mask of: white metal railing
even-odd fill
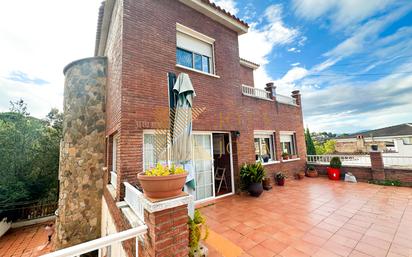
[[[116,190],[117,186],[117,173],[112,171],[110,173],[110,183]]]
[[[135,213],[142,223],[143,225],[144,223],[144,207],[142,203],[143,197],[143,193],[129,183],[128,182],[124,182],[125,188],[125,195],[124,200]]]
[[[292,97],[276,94],[276,101],[279,101],[277,102],[282,103],[290,105],[297,105],[296,99]]]
[[[272,100],[269,92],[265,90],[253,87],[248,86],[246,85],[242,85],[242,94],[248,96],[263,99],[268,100]]]
[[[383,158],[383,162],[385,167],[407,167],[412,168],[412,156],[387,156],[383,155],[382,158]]]
[[[138,237],[143,235],[147,233],[147,225],[143,225],[138,227],[127,230],[114,234],[103,237],[80,244],[60,250],[41,256],[44,257],[67,257],[80,256],[80,255],[98,250],[99,256],[102,256],[103,249],[109,246],[113,246],[118,243],[134,238],[136,238],[136,256],[138,256]],[[112,256],[118,256],[117,254]]]
[[[371,162],[370,157],[369,155],[308,155],[307,158],[307,163],[312,164],[329,164],[332,158],[334,157],[338,157],[341,161],[343,166],[365,166],[369,167],[371,166]]]

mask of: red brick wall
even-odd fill
[[[241,83],[249,86],[254,87],[254,82],[253,69],[246,67],[241,65],[240,68],[240,77]]]
[[[402,169],[384,168],[384,175],[383,180],[397,180],[401,181],[403,185],[408,186],[412,186],[412,169]],[[357,179],[359,181],[365,182],[374,179],[373,173],[370,167],[351,167],[345,166],[341,168],[341,172],[351,172]],[[327,176],[327,165],[315,165],[316,168],[320,175]]]
[[[135,183],[137,179],[137,173],[142,171],[142,130],[159,128],[159,116],[168,112],[167,72],[178,73],[185,72],[189,74],[197,94],[194,104],[195,108],[205,108],[205,112],[193,123],[194,130],[203,131],[240,131],[240,136],[233,145],[233,151],[238,154],[232,158],[240,164],[255,161],[253,130],[296,131],[300,161],[265,166],[269,172],[283,171],[290,174],[304,168],[306,156],[301,108],[243,96],[241,92],[242,79],[251,80],[251,74],[242,74],[242,67],[239,62],[238,37],[237,33],[232,31],[202,14],[177,1],[159,0],[143,0],[139,1],[125,0],[124,5],[122,46],[121,95],[119,158],[119,180]],[[216,72],[220,79],[182,69],[176,68],[176,21],[215,39]],[[116,113],[107,111],[107,119],[113,124],[118,123]],[[108,92],[108,103],[118,103],[118,99]],[[278,158],[280,160],[280,143],[277,139]],[[234,163],[236,177],[239,170],[238,163]],[[121,185],[118,189],[118,195],[124,191]]]

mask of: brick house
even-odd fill
[[[165,158],[156,155],[154,143],[155,131],[167,128],[169,105],[169,89],[174,77],[181,73],[188,73],[196,92],[193,108],[201,111],[198,117],[193,121],[194,147],[200,146],[212,156],[214,160],[202,160],[194,156],[197,189],[194,194],[196,203],[233,194],[239,191],[239,172],[241,164],[262,161],[268,174],[272,179],[275,172],[282,171],[290,176],[306,167],[306,152],[300,93],[296,90],[289,96],[277,95],[274,83],[268,83],[265,90],[254,87],[263,85],[254,85],[253,72],[260,66],[239,57],[238,36],[247,33],[249,25],[207,0],[106,0],[100,9],[96,39],[95,56],[107,59],[105,104],[106,128],[105,164],[108,168],[104,178],[102,206],[102,236],[131,227],[118,206],[125,196],[125,182],[137,185],[137,174]],[[224,172],[226,185],[219,188],[214,177],[217,170]],[[282,160],[282,152],[288,152],[289,160]],[[125,252],[132,251],[126,246]]]

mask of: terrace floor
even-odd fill
[[[35,257],[51,252],[51,245],[48,241],[48,237],[45,228],[46,224],[50,223],[50,222],[19,228],[11,229],[4,235],[0,238],[0,257]]]
[[[364,183],[351,184],[340,181],[331,181],[325,178],[306,178],[300,181],[287,180],[285,187],[276,186],[270,191],[266,191],[258,198],[234,196],[225,198],[218,201],[213,205],[201,208],[200,211],[206,216],[210,231],[210,235],[206,242],[211,257],[220,256],[228,257],[237,256],[253,256],[260,257],[273,256],[294,257],[307,256],[332,257],[337,256],[366,257],[371,256],[375,257],[386,256],[394,257],[412,256],[412,188],[385,187]]]

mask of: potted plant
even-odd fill
[[[250,195],[253,196],[257,197],[261,195],[263,191],[262,181],[265,176],[265,172],[264,168],[261,163],[262,162],[258,162],[256,163],[243,165],[240,172],[240,176],[244,184],[247,185],[247,189]]]
[[[275,180],[277,185],[282,186],[284,186],[285,182],[286,175],[285,174],[281,172],[277,172],[275,175]]]
[[[262,182],[263,188],[264,190],[268,190],[272,189],[271,181],[269,177],[265,177]]]
[[[205,251],[206,251],[205,247],[200,244],[200,239],[206,240],[208,236],[209,232],[208,227],[206,223],[206,219],[202,216],[199,210],[195,210],[193,219],[192,220],[189,216],[188,226],[189,224],[189,256],[192,257],[205,256]],[[203,239],[202,237],[203,234]]]
[[[327,169],[327,171],[329,179],[334,180],[339,180],[340,178],[340,169],[342,165],[342,164],[339,157],[333,157],[330,162],[330,166]]]
[[[308,165],[307,171],[306,174],[308,177],[317,177],[318,175],[318,173],[314,165]]]
[[[289,154],[287,152],[283,152],[282,155],[282,159],[284,160],[288,160],[289,158]]]
[[[150,198],[157,198],[155,199],[174,197],[180,195],[188,174],[183,168],[179,167],[175,168],[174,164],[170,168],[161,164],[157,164],[155,168],[139,173],[138,176],[141,186],[145,195]]]
[[[305,176],[305,172],[304,171],[300,171],[295,173],[295,178],[299,180],[303,179]]]

